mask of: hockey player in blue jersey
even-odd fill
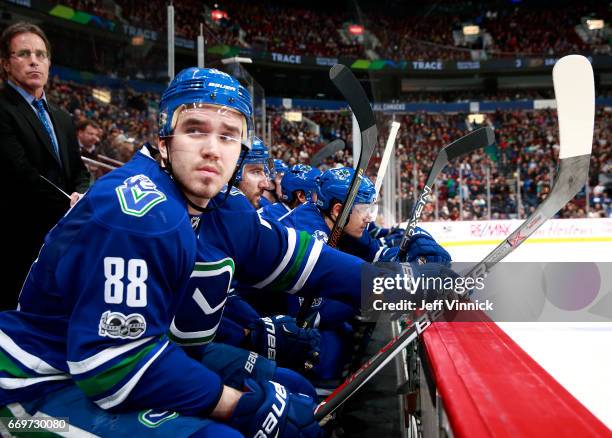
[[[352,168],[327,169],[320,177],[317,189],[317,203],[306,203],[298,207],[280,220],[283,224],[309,233],[318,239],[326,242],[333,225],[341,210],[342,200],[346,197],[354,171]],[[391,260],[396,256],[398,249],[385,247],[377,240],[372,238],[366,230],[367,226],[377,218],[377,207],[375,203],[375,189],[373,183],[365,176],[361,182],[349,220],[344,229],[345,233],[339,244],[340,249],[370,262]],[[450,256],[446,250],[436,243],[429,233],[417,227],[417,231],[411,240],[407,258],[407,262],[415,262],[420,256],[429,262],[446,264],[450,263]]]
[[[281,219],[281,223],[307,232],[316,238],[326,242],[336,219],[340,212],[342,200],[346,197],[354,171],[351,167],[327,170],[320,176],[317,187],[317,203],[306,203],[298,207]],[[398,248],[389,248],[372,238],[366,229],[369,223],[373,222],[377,215],[377,207],[375,203],[375,187],[368,178],[363,177],[357,195],[342,237],[338,246],[341,250],[371,262],[392,260],[398,254]],[[316,371],[325,379],[338,374],[345,359],[341,353],[352,341],[349,335],[350,329],[346,324],[352,320],[356,313],[352,308],[338,301],[319,299],[314,302],[310,318],[312,324],[324,330],[323,335],[321,360],[322,364]],[[412,262],[417,260],[448,265],[450,261],[450,255],[424,230],[419,228],[411,240],[407,259]],[[296,315],[302,301],[293,296],[287,299],[287,314]],[[334,348],[329,347],[330,342],[334,344]]]
[[[308,437],[322,434],[313,418],[311,398],[291,393],[278,382],[246,380],[243,392],[224,385],[221,376],[204,366],[200,345],[212,334],[184,315],[198,306],[197,316],[217,314],[223,308],[223,296],[233,273],[255,281],[254,287],[325,296],[355,306],[359,301],[360,277],[354,273],[377,270],[359,259],[327,248],[307,234],[262,221],[254,211],[244,215],[217,215],[211,201],[226,186],[225,198],[231,189],[238,160],[248,151],[252,129],[250,95],[236,80],[217,70],[190,68],[178,74],[164,94],[160,106],[160,152],[162,167],[143,149],[130,162],[99,180],[72,210],[51,230],[20,292],[19,310],[0,313],[0,406],[4,416],[48,415],[54,417],[69,417],[74,434],[225,437],[262,435]],[[172,338],[194,346],[194,351],[184,350],[166,337],[169,330]],[[243,229],[252,237],[246,240],[223,238]],[[213,294],[195,279],[213,277]],[[210,245],[197,245],[201,238],[210,239]],[[198,265],[198,251],[208,252]]]
[[[244,194],[255,209],[260,208],[261,201],[263,193],[270,186],[270,171],[268,167],[269,153],[262,140],[258,137],[254,137],[252,146],[236,176],[236,181],[240,190]]]
[[[317,178],[322,174],[319,170],[308,165],[300,164],[296,164],[289,169],[284,175],[281,181],[281,189],[282,195],[280,201],[262,208],[261,213],[264,218],[271,220],[278,220],[296,207],[306,202],[316,202],[316,196]]]
[[[209,202],[231,178],[242,150],[246,153],[252,128],[250,98],[247,91],[234,79],[217,70],[191,69],[179,74],[163,96],[160,117],[161,130],[159,146],[164,169],[144,149],[124,166],[99,180],[72,210],[51,230],[26,280],[20,296],[19,310],[0,313],[0,404],[4,416],[45,415],[70,418],[71,431],[105,436],[118,435],[235,437],[255,434],[265,425],[271,426],[265,431],[282,436],[319,436],[321,432],[312,415],[313,404],[311,398],[290,393],[279,383],[246,381],[244,393],[223,385],[221,378],[165,337],[195,268],[197,239],[192,228]],[[170,110],[162,104],[175,97],[184,101]],[[265,420],[273,415],[274,425]]]

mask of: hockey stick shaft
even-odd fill
[[[495,265],[515,249],[574,197],[583,186],[588,176],[594,124],[594,85],[592,69],[587,59],[578,55],[570,55],[559,60],[553,70],[553,75],[558,110],[560,138],[559,171],[550,194],[536,210],[506,239],[479,263],[471,269],[464,276],[479,277],[490,271]],[[342,404],[360,388],[394,357],[426,330],[443,312],[425,313],[363,365],[360,370],[352,375],[321,404],[315,413],[315,417],[320,421]]]
[[[373,112],[366,94],[360,83],[348,67],[337,63],[330,69],[330,78],[336,87],[342,94],[353,112],[358,123],[361,134],[361,149],[356,170],[351,181],[345,201],[331,231],[327,244],[332,247],[336,247],[347,222],[362,179],[375,147],[378,133]],[[314,301],[314,296],[304,298],[297,315],[296,322],[299,327],[304,327],[307,314]]]
[[[54,183],[44,176],[40,174],[39,173],[40,178],[41,178],[52,186],[58,191],[60,192],[68,198],[70,199],[70,195],[63,190]]]
[[[378,198],[380,191],[388,166],[398,132],[401,123],[393,121],[391,124],[390,132],[388,137],[376,180],[375,185],[376,197]]]
[[[449,162],[459,157],[494,143],[495,139],[493,130],[489,127],[484,127],[478,129],[455,141],[442,149],[437,155],[433,165],[429,172],[425,185],[414,207],[405,232],[401,242],[397,258],[399,260],[403,260],[408,250],[410,240],[415,231],[416,227],[424,208],[431,200],[432,187],[441,172]]]

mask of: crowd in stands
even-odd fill
[[[73,115],[76,124],[83,120],[92,120],[100,127],[100,142],[96,148],[96,152],[112,159],[124,162],[128,161],[138,147],[147,141],[153,141],[157,132],[157,122],[154,112],[148,111],[151,105],[154,109],[159,97],[154,93],[137,93],[129,89],[119,92],[113,92],[111,102],[105,103],[93,97],[92,87],[71,82],[62,81],[57,78],[51,78],[49,82],[48,97],[51,101]]]
[[[603,18],[608,17],[605,2],[588,1],[570,5],[564,4],[552,8],[548,5],[503,3],[483,0],[470,2],[469,6],[448,0],[429,5],[393,4],[382,7],[364,4],[360,14],[329,3],[323,8],[314,4],[297,6],[281,2],[254,2],[246,0],[228,0],[204,3],[194,0],[174,1],[176,34],[184,38],[195,39],[201,22],[207,22],[206,31],[209,45],[224,44],[266,51],[316,56],[366,58],[365,44],[341,37],[338,31],[347,23],[360,23],[374,37],[368,45],[380,58],[399,60],[472,60],[471,49],[483,49],[487,58],[523,56],[559,56],[570,53],[610,53],[609,37],[598,44],[589,45],[580,38],[574,29],[582,16],[594,12]],[[113,3],[114,9],[104,8],[108,3],[98,0],[56,0],[56,2],[112,19],[155,30],[165,30],[167,0],[148,0],[146,8],[137,0],[118,0]],[[452,30],[461,28],[465,22],[477,23],[486,34],[477,45],[456,47]],[[205,18],[217,7],[227,13],[227,18],[214,22]]]
[[[489,215],[487,199],[487,179],[491,196],[491,219],[526,217],[548,193],[556,170],[558,147],[558,130],[555,110],[487,112],[485,122],[495,128],[497,145],[484,151],[479,151],[446,169],[437,184],[438,202],[430,204],[422,216],[424,220],[488,219]],[[76,122],[92,119],[100,129],[100,141],[95,152],[103,157],[125,163],[145,141],[155,141],[157,127],[155,106],[158,96],[129,90],[121,92],[113,91],[111,103],[105,103],[93,97],[91,87],[53,78],[50,83],[48,98],[72,114]],[[401,168],[401,188],[393,196],[401,200],[401,217],[408,217],[415,195],[413,181],[417,180],[417,194],[422,189],[428,172],[439,149],[468,132],[467,114],[416,113],[396,116],[401,125],[396,146],[396,155]],[[300,122],[288,122],[277,108],[268,108],[272,130],[272,155],[291,164],[307,162],[324,144],[336,138],[342,138],[348,146],[323,165],[332,166],[338,163],[352,165],[351,149],[352,137],[351,117],[349,111],[322,111],[314,109],[303,111],[304,119]],[[594,144],[590,170],[588,212],[585,193],[581,193],[561,212],[560,217],[612,217],[612,207],[610,182],[605,187],[605,178],[612,176],[612,110],[598,106],[596,112]],[[390,116],[377,113],[379,132],[379,144],[368,173],[375,177],[388,133]],[[93,177],[98,177],[107,170],[93,167]]]
[[[495,128],[497,145],[484,151],[478,151],[460,162],[449,166],[441,175],[437,186],[438,202],[429,205],[422,216],[424,220],[462,220],[523,218],[530,214],[549,192],[558,160],[558,124],[555,110],[533,111],[499,111],[488,114],[485,122]],[[401,124],[395,153],[401,168],[401,187],[394,195],[396,199],[402,199],[400,217],[409,217],[413,200],[422,190],[429,170],[439,149],[467,133],[470,127],[466,114],[438,114],[418,113],[395,117]],[[588,208],[585,192],[580,193],[558,216],[565,218],[594,217],[612,217],[612,187],[604,186],[606,175],[612,175],[612,111],[598,106],[596,115],[593,152],[590,169]],[[273,119],[273,153],[291,163],[305,162],[324,145],[325,141],[311,131],[307,123],[290,123],[277,114]],[[343,138],[347,144],[351,144],[351,119],[348,114],[324,112],[314,113],[306,112],[305,116],[321,125],[321,132],[329,133],[328,141],[336,137]],[[388,116],[378,116],[379,145],[385,145],[390,120]],[[349,147],[326,164],[333,165],[337,162],[352,165]],[[368,170],[369,175],[375,177],[383,150],[378,148]],[[487,183],[491,197],[491,212],[488,211]],[[414,180],[418,186],[415,194]]]

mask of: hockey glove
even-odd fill
[[[389,262],[394,261],[399,251],[399,247],[392,247],[388,248],[382,247],[379,256],[377,260],[374,261],[379,262]]]
[[[313,364],[318,362],[320,351],[319,345],[320,341],[320,332],[316,329],[302,329],[297,326],[295,318],[283,315],[261,318],[250,325],[252,346],[256,352],[271,360],[276,361],[278,365],[298,370],[302,368],[306,362]]]
[[[248,378],[245,382],[245,392],[241,397],[229,421],[230,426],[236,428],[247,437],[312,438],[324,437],[324,433],[318,424],[314,417],[315,404],[310,397],[300,394],[289,393],[285,387],[275,382],[269,381],[259,383]]]
[[[388,235],[378,240],[382,242],[381,243],[387,246],[392,247],[399,246],[405,232],[405,229],[397,227],[399,228],[394,228],[390,231]]]
[[[450,267],[451,256],[444,248],[440,246],[428,232],[417,226],[410,240],[406,260],[401,260],[401,262],[407,262],[411,263],[416,262],[438,263]]]

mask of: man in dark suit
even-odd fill
[[[5,84],[0,93],[0,159],[4,169],[0,173],[0,186],[3,202],[4,241],[20,242],[10,247],[3,246],[4,255],[1,269],[2,289],[0,293],[0,309],[14,308],[23,281],[43,242],[45,235],[88,188],[89,175],[81,160],[74,127],[70,115],[46,101],[44,90],[48,78],[50,63],[50,45],[44,33],[38,26],[24,22],[11,25],[0,35],[0,72]]]

